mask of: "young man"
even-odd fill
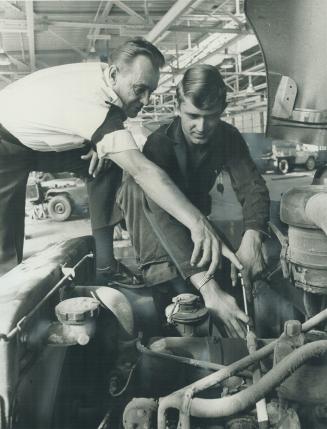
[[[149,97],[158,85],[159,70],[164,64],[164,58],[158,49],[144,39],[134,39],[127,42],[112,54],[109,65],[98,63],[69,64],[38,71],[8,86],[0,92],[0,272],[2,275],[22,260],[23,251],[26,184],[29,172],[33,170],[50,172],[67,171],[87,172],[94,177],[88,184],[92,228],[96,241],[98,271],[110,274],[115,271],[112,249],[112,228],[109,223],[116,192],[121,180],[122,169],[126,170],[152,199],[182,223],[190,230],[195,246],[191,261],[202,266],[211,260],[209,272],[213,272],[219,260],[221,247],[220,242],[211,227],[198,209],[194,207],[176,187],[164,172],[140,153],[130,133],[124,129],[123,122],[127,116],[134,117],[149,101]],[[102,174],[98,174],[105,163],[109,166]],[[234,255],[229,253],[231,259],[238,263]],[[89,167],[85,160],[90,160]]]
[[[178,116],[169,124],[161,127],[149,137],[144,147],[143,154],[165,171],[184,194],[204,215],[209,215],[211,208],[210,191],[223,168],[229,173],[234,190],[242,206],[245,230],[239,250],[236,254],[243,266],[243,275],[247,288],[255,276],[263,270],[264,264],[262,253],[262,235],[266,231],[269,214],[269,198],[268,191],[251,158],[247,147],[240,133],[233,127],[219,119],[226,106],[226,87],[217,69],[209,65],[195,65],[188,69],[177,88]],[[179,223],[164,212],[152,201],[145,196],[130,177],[123,184],[117,201],[123,213],[148,284],[153,285],[174,279],[177,275],[176,268],[182,278],[190,280],[203,296],[206,306],[225,324],[227,332],[233,336],[245,334],[243,322],[247,322],[247,317],[238,307],[233,297],[225,293],[214,278],[207,280],[203,268],[192,267],[189,262],[192,246],[188,231]],[[234,284],[235,273],[233,268]]]

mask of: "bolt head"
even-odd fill
[[[290,336],[288,337],[293,337],[301,334],[302,328],[301,322],[297,320],[288,320],[290,321],[286,321],[284,325],[284,331],[285,335]]]

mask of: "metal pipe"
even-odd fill
[[[267,406],[265,397],[264,397],[256,403],[257,418],[259,429],[263,429],[268,427],[269,418],[268,417]],[[250,330],[247,334],[247,345],[249,353],[250,354],[254,353],[257,348],[257,341],[256,336],[254,332]],[[253,384],[257,384],[259,380],[260,380],[262,376],[260,366],[257,364],[253,372]]]
[[[306,344],[295,350],[282,360],[271,370],[261,378],[258,382],[247,389],[229,397],[217,399],[207,399],[195,398],[191,400],[190,409],[190,415],[200,417],[222,417],[229,416],[233,414],[241,412],[250,407],[251,407],[292,374],[295,370],[301,366],[307,361],[313,357],[318,357],[327,352],[327,340],[321,340]]]
[[[327,319],[327,309],[324,310],[312,317],[302,324],[302,332],[306,332],[312,329],[318,325],[319,324],[323,322]]]
[[[260,349],[252,354],[247,356],[219,371],[213,374],[211,374],[177,391],[166,397],[160,399],[158,411],[158,429],[165,429],[166,425],[165,413],[168,408],[173,408],[180,409],[184,395],[188,391],[192,391],[193,396],[198,392],[209,388],[223,381],[260,360],[266,357],[273,352],[277,340],[276,340]]]
[[[278,339],[277,339],[263,347],[252,354],[247,356],[219,371],[193,383],[175,392],[170,395],[160,399],[158,410],[158,429],[165,429],[166,422],[165,413],[168,408],[173,408],[180,409],[185,392],[192,390],[193,395],[200,391],[204,390],[213,386],[236,374],[237,373],[271,354],[273,351]],[[327,309],[326,309],[302,324],[302,332],[306,332],[323,321],[327,319]]]
[[[197,368],[201,368],[215,371],[220,370],[226,367],[225,365],[203,361],[175,355],[170,354],[156,351],[152,350],[141,344],[141,340],[137,340],[136,345],[137,350],[143,354],[164,359],[177,361],[177,362],[193,366]],[[252,378],[252,373],[250,375]]]

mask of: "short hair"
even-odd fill
[[[149,58],[153,66],[158,69],[162,68],[165,64],[165,60],[163,55],[158,48],[157,48],[151,43],[143,38],[139,37],[136,37],[127,41],[119,47],[114,50],[110,56],[109,63],[112,64],[117,64],[121,63],[126,64],[130,64],[138,55],[143,55]]]
[[[199,109],[208,110],[214,108],[217,104],[222,103],[224,109],[226,106],[226,87],[221,75],[216,67],[206,64],[198,64],[190,67],[186,70],[182,79],[179,83],[176,89],[177,100],[179,105],[185,100],[185,97],[189,97],[193,105]]]

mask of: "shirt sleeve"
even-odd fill
[[[110,158],[111,154],[122,152],[130,150],[138,150],[138,147],[133,137],[129,131],[124,129],[125,130],[118,130],[104,135],[102,139],[97,144],[97,151],[99,159],[106,158]]]
[[[122,110],[117,106],[111,105],[104,121],[96,130],[92,136],[91,141],[96,147],[97,152],[100,159],[105,158],[110,158],[110,154],[122,152],[129,150],[138,150],[137,145],[131,133],[126,129],[124,127],[123,123],[126,118],[124,115]]]
[[[259,173],[251,157],[247,146],[241,134],[235,129],[233,129],[226,145],[227,149],[226,158],[226,168],[230,176],[232,185],[238,199],[242,207],[244,226],[244,230],[252,229],[267,233],[270,203],[269,193],[264,180]]]

